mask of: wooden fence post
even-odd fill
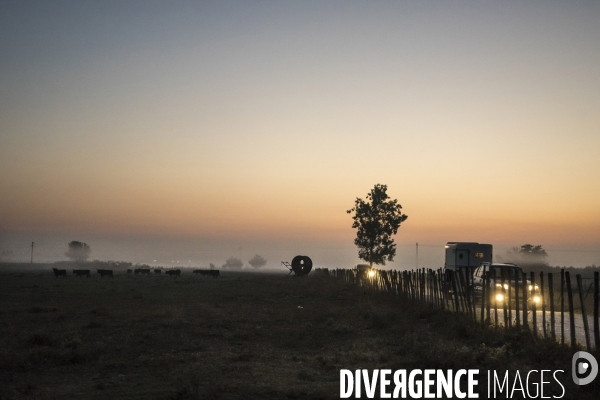
[[[460,310],[460,312],[465,312],[465,299],[462,295],[462,285],[460,284],[460,280],[461,274],[460,269],[457,269],[454,273],[454,279],[456,282],[456,293],[454,294],[458,300],[458,306]]]
[[[551,336],[553,340],[556,340],[555,323],[555,317],[554,312],[555,314],[554,300],[553,279],[553,275],[552,273],[548,273],[549,298],[550,306],[550,316],[551,332]]]
[[[588,351],[591,351],[591,346],[589,333],[589,329],[586,311],[583,292],[582,282],[582,278],[580,274],[577,274],[576,276],[579,295],[581,310],[583,320],[585,337],[586,343],[586,347]]]
[[[461,293],[465,303],[465,310],[468,317],[471,317],[472,310],[471,306],[471,302],[468,293],[467,283],[466,282],[467,280],[465,275],[467,270],[465,269],[459,270],[460,282],[462,288]]]
[[[491,325],[491,311],[490,313],[491,308],[492,294],[490,294],[494,291],[490,288],[490,277],[491,271],[488,270],[485,275],[484,280],[485,283],[487,300],[486,305],[486,320],[489,325]]]
[[[523,271],[522,275],[522,279],[523,309],[523,327],[527,329],[528,327],[527,305],[527,276],[526,272]]]
[[[421,277],[420,281],[421,295],[421,302],[425,302],[426,300],[426,295],[425,291],[426,287],[425,274],[425,269],[423,268],[420,272]]]
[[[503,308],[503,314],[504,326],[506,329],[509,325],[508,324],[507,299],[507,293],[505,287],[505,282],[506,282],[505,278],[506,272],[504,268],[502,268],[501,271],[501,292],[503,296],[503,300],[502,304]]]
[[[411,271],[411,279],[413,295],[413,300],[418,301],[420,293],[419,288],[419,271],[413,271],[415,270]]]
[[[520,307],[519,300],[520,302],[519,295],[519,272],[516,268],[514,272],[515,274],[515,308],[516,326],[519,330],[521,326],[520,319]]]
[[[391,292],[392,290],[392,280],[391,271],[387,271],[384,276],[384,279],[388,292]]]
[[[449,295],[450,285],[448,281],[448,273],[447,271],[443,271],[440,273],[440,277],[443,290],[443,295],[445,303],[445,308],[449,310],[450,310],[451,306],[451,300]]]
[[[427,269],[426,272],[427,293],[427,302],[431,304],[434,304],[433,297],[433,291],[432,284],[433,282],[431,273],[431,269]]]
[[[564,296],[565,290],[565,273],[564,269],[565,268],[561,269],[561,291],[560,296],[561,324],[561,344],[565,344],[564,319],[564,304],[565,300]]]
[[[452,286],[453,290],[454,306],[454,310],[455,312],[459,312],[459,308],[458,293],[456,281],[455,271],[451,271],[450,277],[451,277]]]
[[[513,279],[512,275],[513,275],[512,271],[509,267],[509,269],[507,269],[508,278],[507,276],[508,286],[507,295],[508,313],[508,317],[509,327],[512,326],[512,287],[513,287],[512,283]]]
[[[485,325],[485,314],[484,314],[486,302],[485,300],[487,292],[486,287],[486,277],[484,273],[482,276],[481,301],[480,299],[480,318],[482,326]]]
[[[533,331],[534,337],[537,337],[537,309],[535,301],[533,300],[535,296],[535,276],[534,272],[530,272],[530,277],[532,289],[531,291],[532,293],[532,319]]]
[[[456,288],[457,292],[456,293],[458,297],[458,304],[462,313],[466,312],[465,303],[465,298],[463,295],[462,275],[462,271],[459,269],[454,272],[454,276],[456,279]]]
[[[443,309],[442,301],[441,292],[439,285],[439,270],[432,270],[432,275],[434,292],[435,296],[434,295],[436,307],[437,306]]]
[[[498,317],[496,295],[496,285],[497,281],[496,276],[496,269],[492,269],[492,276],[494,288],[492,296],[493,297],[494,309],[494,325],[497,329],[498,325]]]
[[[571,345],[572,349],[576,349],[576,342],[574,312],[573,300],[571,284],[570,279],[570,275],[569,271],[566,271],[565,274],[568,298],[569,309],[570,319],[570,329]]]
[[[439,301],[439,297],[437,281],[437,275],[435,271],[431,270],[430,269],[432,278],[433,298],[433,302],[436,307],[440,307]]]
[[[542,305],[542,316],[543,334],[544,338],[547,338],[546,319],[546,304],[545,299],[546,297],[544,293],[544,273],[540,271],[540,289]]]
[[[473,267],[471,268],[470,269],[470,275],[469,273],[470,281],[470,289],[472,298],[472,302],[474,319],[476,320],[477,318],[477,308],[475,299],[474,284],[474,274],[475,268]]]
[[[599,277],[600,273],[596,270],[594,273],[594,322],[593,320],[594,327],[594,331],[595,345],[596,351],[600,351],[600,339],[599,306],[599,299],[600,295],[599,288]]]

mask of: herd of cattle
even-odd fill
[[[127,274],[141,274],[150,275],[152,270],[156,274],[162,274],[162,269],[138,268],[132,269],[127,269]],[[220,276],[220,270],[201,269],[197,269],[192,271],[195,274],[208,276],[216,278]],[[91,274],[89,269],[73,269],[72,271],[76,278],[85,277],[90,278]],[[96,269],[101,278],[105,277],[105,276],[113,278],[113,270],[105,269]],[[60,277],[67,278],[67,269],[61,269],[53,268],[53,271],[56,278]],[[179,277],[181,274],[181,269],[168,269],[164,271],[166,275]]]

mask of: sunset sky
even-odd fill
[[[264,255],[271,269],[301,253],[310,256],[317,267],[348,267],[358,262],[349,208],[379,183],[388,185],[388,194],[399,201],[408,217],[397,234],[398,255],[391,268],[414,268],[418,241],[420,266],[443,267],[443,245],[450,240],[492,243],[498,256],[511,247],[528,243],[545,247],[551,264],[582,266],[600,263],[600,1],[458,2],[396,1],[1,1],[0,12],[0,250],[12,260],[29,261],[32,240],[37,261],[63,260],[70,239],[90,243],[93,258],[164,264],[219,265],[232,255],[247,261],[256,253]]]

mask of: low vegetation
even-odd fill
[[[20,272],[13,271],[0,274],[0,399],[74,399],[190,399],[194,398],[229,399],[339,399],[339,369],[350,369],[479,368],[483,371],[489,369],[527,372],[532,369],[562,369],[568,397],[597,398],[599,378],[594,384],[579,388],[574,386],[570,378],[572,350],[548,340],[535,340],[529,333],[489,330],[463,317],[385,294],[365,293],[355,287],[325,276],[287,277],[283,274],[254,274],[224,271],[219,279],[200,277],[185,270],[179,278],[115,274],[115,279],[73,279],[55,279],[51,270]],[[553,385],[550,393],[560,394],[560,387]]]

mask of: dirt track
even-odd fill
[[[586,338],[584,326],[583,315],[575,312],[574,316],[576,340],[581,346],[586,346]],[[564,342],[568,344],[571,343],[570,317],[568,311],[564,313]],[[555,312],[555,334],[558,342],[561,342],[561,316],[560,312]],[[536,316],[537,333],[540,337],[543,333],[543,312],[537,309]],[[589,338],[592,348],[595,348],[594,343],[594,331],[593,316],[588,315]],[[551,313],[547,310],[545,319],[546,325],[546,335],[551,336]],[[498,308],[498,324],[504,324],[504,311]],[[532,311],[528,311],[528,323],[532,324]],[[512,324],[515,324],[515,311],[513,308],[512,313]],[[494,311],[492,308],[491,313],[492,323],[494,320]],[[479,317],[480,308],[477,311]],[[519,315],[522,316],[522,310]]]

